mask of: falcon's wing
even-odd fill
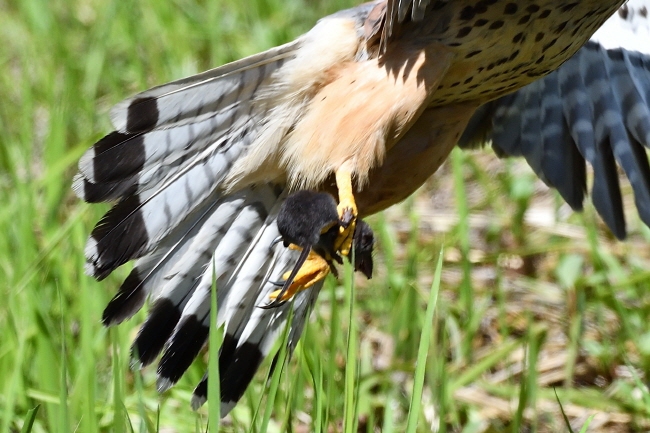
[[[331,36],[342,27],[357,29],[371,8],[366,5],[322,19],[311,31],[291,43],[197,75],[150,89],[118,104],[110,113],[115,130],[91,147],[81,158],[72,189],[86,202],[114,202],[113,208],[98,222],[86,245],[87,273],[101,280],[127,261],[136,260],[134,268],[104,311],[103,322],[109,327],[130,318],[150,299],[149,315],[132,346],[133,366],[149,365],[162,354],[158,368],[158,389],[164,391],[178,381],[207,341],[209,327],[210,291],[214,280],[218,289],[218,326],[224,326],[225,338],[219,358],[222,405],[221,414],[225,415],[239,399],[286,324],[290,308],[294,308],[289,345],[293,349],[322,283],[300,293],[291,302],[273,309],[257,308],[270,302],[269,295],[277,289],[270,281],[278,281],[294,265],[297,253],[272,242],[279,235],[276,223],[277,212],[286,194],[282,180],[229,190],[223,182],[258,137],[267,137],[266,145],[280,138],[309,99],[309,91],[321,73],[339,60],[337,51],[330,55],[323,49],[333,43]],[[196,408],[206,400],[207,376],[198,384],[191,403]]]
[[[586,188],[586,160],[594,169],[594,178],[591,193],[595,207],[617,238],[625,238],[626,229],[616,163],[623,169],[633,188],[636,206],[644,223],[650,226],[650,167],[646,151],[650,144],[650,0],[634,0],[629,2],[602,27],[592,40],[556,71],[516,92],[482,106],[473,117],[460,141],[460,145],[467,147],[489,141],[500,156],[523,156],[541,179],[558,190],[565,200],[576,210],[581,210]],[[627,49],[627,45],[610,48],[627,42],[632,49]]]

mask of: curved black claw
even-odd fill
[[[272,309],[277,308],[285,304],[289,300],[281,300],[278,296],[275,300],[271,301],[267,304],[258,306],[258,308],[265,309]]]
[[[344,228],[348,228],[353,221],[355,220],[355,216],[352,209],[351,208],[348,208],[344,209],[343,213],[339,219],[339,224]]]
[[[271,248],[278,244],[279,243],[284,241],[284,239],[282,235],[280,235],[274,239],[271,243],[269,247]],[[286,244],[285,247],[287,246]]]
[[[268,283],[272,284],[274,286],[279,287],[283,287],[285,282],[275,281],[268,280]]]

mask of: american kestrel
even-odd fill
[[[226,330],[219,361],[223,416],[236,404],[284,327],[292,307],[288,344],[293,348],[322,284],[321,275],[276,308],[265,308],[283,277],[295,265],[299,252],[274,241],[278,236],[277,216],[284,199],[296,189],[329,192],[338,198],[336,214],[341,222],[334,253],[348,254],[357,218],[372,214],[406,198],[434,173],[457,143],[468,146],[489,139],[500,154],[523,155],[546,183],[557,188],[571,206],[581,208],[586,186],[585,159],[594,167],[593,200],[602,217],[618,237],[626,235],[615,163],[625,171],[634,189],[642,220],[650,224],[650,170],[644,148],[650,145],[650,56],[609,45],[610,27],[636,34],[640,50],[648,43],[648,0],[615,0],[378,0],[322,18],[310,31],[291,42],[218,68],[147,90],[118,104],[110,114],[115,130],[93,145],[81,158],[73,189],[83,201],[116,203],[92,231],[85,250],[88,273],[101,280],[122,264],[135,259],[135,266],[103,313],[103,323],[109,327],[129,318],[150,298],[150,313],[133,344],[134,365],[146,366],[162,355],[158,367],[158,389],[163,392],[178,381],[207,340],[209,330],[210,290],[216,279],[218,305],[217,324]],[[207,400],[207,374],[194,391],[192,406],[197,408]],[[594,41],[586,43],[612,14]]]

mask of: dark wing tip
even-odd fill
[[[134,268],[119,288],[118,292],[108,304],[103,312],[102,319],[104,326],[110,326],[119,324],[133,316],[144,304],[146,297],[146,293],[142,286],[142,280],[136,267]]]
[[[144,247],[148,241],[148,236],[143,217],[139,210],[140,204],[138,196],[130,196],[117,204],[102,217],[93,230],[86,246],[85,252],[90,271],[94,277],[101,280],[111,273],[116,268],[129,261],[142,255]]]
[[[184,316],[177,327],[175,331],[167,343],[158,367],[158,376],[171,385],[175,384],[182,376],[197,356],[207,340],[209,332],[209,327],[204,325],[195,315]]]
[[[89,203],[97,203],[106,202],[119,199],[136,193],[136,178],[132,177],[122,181],[103,183],[93,183],[84,178],[76,179],[74,188],[79,198]]]
[[[126,129],[129,133],[144,131],[152,129],[157,125],[159,118],[159,110],[158,110],[156,98],[150,97],[135,98],[129,105],[127,110]]]
[[[144,165],[146,154],[144,146],[144,134],[130,134],[114,131],[101,139],[93,145],[92,160],[87,162],[87,165],[92,164],[93,171],[91,181],[97,183],[111,182],[123,179],[131,176],[141,171]]]
[[[193,392],[191,400],[191,406],[193,410],[197,410],[207,402],[207,393],[208,377],[207,373],[206,373],[196,387]]]
[[[244,393],[259,367],[264,359],[265,355],[257,344],[249,342],[244,342],[237,347],[229,358],[228,364],[220,368],[221,372],[220,376],[221,382],[220,390],[222,403],[227,404],[238,401]]]
[[[143,367],[151,364],[162,350],[169,337],[172,333],[181,316],[181,310],[169,299],[162,298],[154,302],[151,309],[148,317],[139,332],[131,348],[131,358]]]

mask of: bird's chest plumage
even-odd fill
[[[476,106],[518,89],[549,73],[574,54],[603,22],[617,9],[624,0],[585,0],[571,2],[567,0],[475,1],[431,1],[420,20],[408,18],[391,28],[386,15],[372,13],[388,6],[386,2],[377,2],[356,15],[342,14],[319,22],[317,37],[306,37],[302,51],[314,53],[299,65],[320,63],[321,41],[333,41],[333,37],[349,42],[338,56],[322,66],[320,75],[311,74],[303,102],[280,133],[264,135],[281,138],[271,143],[261,139],[233,171],[245,183],[283,176],[294,187],[316,188],[344,163],[352,164],[354,177],[364,184],[371,169],[382,167],[386,155],[418,120],[423,110],[467,103]],[[379,39],[371,35],[391,33],[382,50]],[[299,70],[298,62],[293,62],[285,71]],[[261,172],[259,167],[268,167],[272,162],[274,169]]]

